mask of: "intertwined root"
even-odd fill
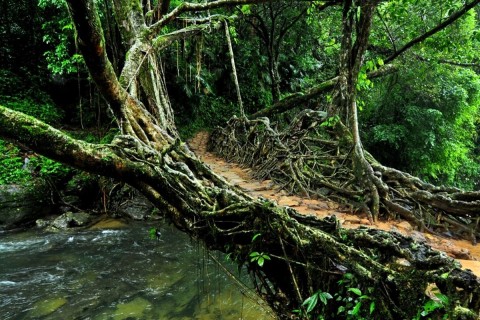
[[[415,225],[422,231],[437,233],[447,232],[476,241],[476,237],[480,235],[478,228],[480,205],[480,192],[465,192],[459,189],[432,185],[406,173],[382,165],[366,152],[360,156],[353,147],[352,137],[348,129],[336,118],[327,118],[325,112],[320,111],[304,110],[284,130],[277,130],[266,117],[252,120],[244,118],[232,118],[225,127],[214,131],[209,142],[209,148],[226,159],[252,168],[254,177],[258,179],[272,179],[286,191],[311,197],[332,199],[350,206],[356,211],[366,213],[374,220],[379,213],[392,217],[399,216]]]

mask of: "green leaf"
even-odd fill
[[[444,304],[442,305],[447,305],[449,304],[449,300],[448,296],[447,296],[443,294],[439,293],[440,294],[435,294],[435,296]]]
[[[318,296],[316,293],[308,298],[303,302],[302,306],[307,306],[306,311],[308,313],[309,313],[314,309],[318,302]]]
[[[375,308],[375,301],[372,301],[370,305],[370,314],[372,314],[374,312]]]
[[[263,256],[260,256],[257,261],[258,264],[261,268],[263,265],[265,260]]]
[[[318,292],[317,294],[324,305],[327,305],[327,301],[328,299],[332,299],[333,298],[330,293],[326,292]]]
[[[362,293],[360,289],[356,288],[349,288],[348,291],[351,292],[352,292],[358,296],[362,296]]]
[[[151,240],[153,240],[157,238],[157,229],[154,227],[153,227],[149,229],[149,236]]]
[[[73,30],[73,24],[71,23],[68,24],[63,26],[62,29],[63,30]]]
[[[256,233],[252,238],[251,242],[254,242],[258,237],[262,235],[261,233]]]
[[[251,13],[250,6],[251,5],[243,5],[241,8],[242,13],[246,15],[247,15]]]
[[[362,303],[360,302],[358,302],[355,306],[351,313],[351,315],[355,316],[356,315],[359,313],[361,306]]]
[[[424,311],[422,312],[422,316],[428,315],[430,313],[435,310],[443,307],[443,306],[440,302],[432,300],[430,300],[426,302],[424,306]]]

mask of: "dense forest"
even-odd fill
[[[281,319],[478,319],[480,307],[480,281],[470,272],[461,270],[453,260],[408,237],[372,229],[344,230],[334,218],[317,220],[262,198],[254,199],[213,173],[189,149],[185,141],[198,131],[211,131],[209,147],[219,155],[252,168],[256,178],[273,180],[287,191],[307,197],[334,200],[373,221],[384,218],[409,220],[421,232],[447,233],[476,242],[480,234],[480,149],[478,145],[480,126],[480,0],[390,0],[332,0],[328,1],[236,0],[196,1],[164,0],[61,0],[17,1],[1,0],[0,31],[3,42],[0,52],[0,184],[29,183],[36,179],[46,179],[60,185],[81,171],[127,183],[145,195],[177,228],[206,243],[209,248],[226,253],[241,266],[245,264],[261,295]],[[433,286],[439,292],[434,300],[425,291]],[[400,259],[407,260],[408,265],[396,263]]]

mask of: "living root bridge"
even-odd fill
[[[258,179],[271,179],[288,192],[316,198],[332,199],[351,206],[353,210],[367,213],[372,217],[369,209],[373,201],[371,190],[366,189],[353,172],[352,138],[350,132],[337,117],[327,118],[325,112],[320,111],[304,110],[284,130],[277,130],[275,125],[271,124],[268,118],[259,118],[251,120],[244,118],[232,118],[226,127],[216,130],[211,136],[209,148],[227,160],[237,162],[253,169],[253,176]],[[453,187],[434,186],[404,172],[381,165],[370,154],[366,153],[366,158],[373,169],[373,173],[381,187],[379,189],[381,213],[389,217],[400,217],[417,226],[419,230],[435,233],[450,233],[470,239],[475,243],[479,233],[480,192],[465,192]]]
[[[477,311],[480,306],[479,294],[480,284],[475,276],[469,271],[461,270],[451,258],[411,239],[400,235],[371,229],[346,230],[341,228],[335,218],[320,220],[299,215],[292,208],[280,208],[269,202],[253,204],[249,213],[241,215],[243,230],[251,230],[247,233],[238,233],[233,239],[227,236],[224,240],[235,242],[235,247],[227,249],[235,261],[245,263],[257,286],[257,290],[283,318],[290,319],[294,309],[301,309],[301,303],[318,292],[336,293],[338,300],[329,300],[327,305],[320,305],[309,313],[314,317],[323,316],[328,319],[347,319],[347,312],[338,314],[339,308],[348,308],[346,302],[349,297],[355,299],[350,289],[354,287],[369,297],[359,313],[370,319],[413,319],[418,311],[431,298],[426,295],[427,288],[436,288],[449,299],[458,303],[458,308],[452,305],[452,314],[455,310],[473,319],[477,317],[476,313],[463,308]],[[252,259],[252,252],[271,258],[260,266]],[[221,233],[226,231],[224,223],[218,221],[208,223]],[[372,302],[376,306],[370,314],[369,306]],[[301,318],[308,318],[304,309]]]
[[[349,288],[355,288],[366,293],[375,306],[372,312],[361,309],[374,319],[412,319],[420,306],[431,299],[425,294],[426,287],[435,287],[450,300],[449,310],[464,314],[466,319],[475,319],[480,308],[480,282],[471,272],[462,270],[454,260],[408,238],[390,233],[365,229],[343,230],[334,218],[321,220],[300,215],[293,209],[279,206],[264,199],[253,199],[225,182],[200,161],[178,140],[157,151],[132,136],[119,136],[110,144],[96,145],[77,140],[35,119],[0,106],[0,135],[28,145],[36,151],[84,170],[105,175],[128,182],[143,192],[179,229],[204,242],[210,248],[225,252],[240,265],[246,265],[256,284],[257,291],[274,309],[280,318],[291,319],[294,315],[293,310],[300,308],[304,300],[318,292],[336,293],[345,299],[329,300],[327,305],[310,310],[310,314],[338,319],[347,318],[346,314],[337,315],[337,309],[346,306],[345,301],[353,296]],[[261,267],[255,256],[265,260]],[[443,308],[436,313],[444,314],[448,311]]]

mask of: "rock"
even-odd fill
[[[57,298],[52,298],[37,302],[28,313],[30,319],[31,318],[41,318],[49,315],[56,311],[68,302],[67,301],[64,297],[55,297]]]
[[[119,220],[113,219],[106,219],[98,222],[89,228],[92,230],[105,229],[120,229],[125,227],[128,225],[123,222]]]
[[[51,224],[52,227],[63,230],[68,228],[70,224],[71,219],[66,215],[69,213],[66,213],[59,216],[55,219],[53,221]]]
[[[140,195],[136,195],[134,198],[123,203],[118,207],[117,212],[120,216],[124,216],[136,220],[143,220],[147,218],[152,212],[154,208],[152,204],[144,197]]]
[[[456,259],[469,260],[473,260],[473,258],[469,250],[468,250],[464,248],[458,248],[452,247],[450,251],[450,252]]]
[[[398,229],[408,231],[406,232],[411,232],[413,229],[411,225],[408,221],[404,221],[397,223],[397,225]]]
[[[51,223],[51,221],[50,220],[42,219],[37,219],[36,222],[36,226],[39,228],[44,228],[48,227]]]
[[[148,300],[138,297],[131,301],[118,304],[116,309],[111,316],[111,318],[120,320],[120,319],[124,320],[129,319],[140,319],[145,318],[147,312],[152,309],[152,304]]]
[[[76,226],[84,226],[88,224],[91,220],[91,216],[86,212],[76,212],[74,213],[70,213],[69,217],[70,216],[75,227]]]
[[[418,231],[414,231],[409,235],[416,241],[422,243],[426,243],[427,241],[427,240],[424,234]]]
[[[68,228],[75,227],[85,226],[86,224],[90,222],[91,218],[89,214],[85,212],[78,212],[74,213],[70,211],[59,216],[52,221],[50,225],[54,228],[63,230]],[[40,224],[44,224],[41,221]],[[37,225],[39,224],[37,221]]]
[[[363,225],[371,225],[371,222],[366,218],[362,218],[359,223]]]
[[[112,210],[115,211],[116,215],[136,220],[144,220],[152,214],[154,207],[148,199],[138,192],[138,191],[127,185],[125,185],[120,189],[116,193],[111,199],[117,204],[113,206]]]
[[[10,229],[16,226],[24,224],[32,223],[37,219],[45,216],[54,211],[54,205],[51,200],[51,189],[47,183],[39,180],[33,184],[24,186],[18,185],[0,185],[0,229]]]

